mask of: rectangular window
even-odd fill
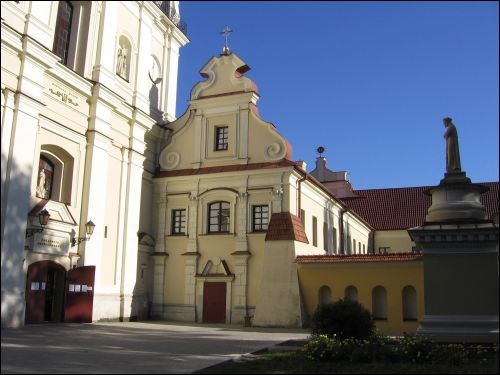
[[[225,232],[229,232],[230,216],[230,206],[228,202],[219,201],[221,202],[216,202],[209,205],[209,219],[208,232],[211,233]]]
[[[186,210],[184,209],[175,209],[173,210],[172,211],[172,230],[171,234],[174,235],[185,235],[186,233]]]
[[[379,247],[378,249],[378,253],[381,254],[388,254],[390,251],[390,247]]]
[[[265,231],[268,229],[269,217],[269,205],[259,205],[257,206],[253,206],[252,211],[252,232]]]
[[[216,151],[227,150],[228,148],[228,127],[216,127],[216,131],[215,148]]]
[[[73,14],[73,7],[69,1],[60,1],[59,4],[55,30],[54,39],[53,52],[62,59],[62,62],[65,66],[67,63],[69,47],[72,18]]]
[[[305,232],[305,210],[301,209],[301,214],[300,212],[301,217],[300,215],[302,225]]]
[[[313,216],[312,219],[313,237],[313,246],[317,247],[317,218]]]

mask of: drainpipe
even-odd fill
[[[344,225],[343,216],[346,211],[347,213],[347,209],[344,208],[340,210],[339,223],[339,246],[340,254],[345,254],[345,247],[344,249],[345,244],[344,237]]]
[[[301,183],[305,180],[307,179],[307,173],[305,172],[303,172],[303,176],[302,178],[298,180],[298,212],[297,216],[302,219],[301,208]],[[300,170],[299,172],[301,172]]]

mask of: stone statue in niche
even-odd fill
[[[446,173],[454,173],[461,172],[461,167],[459,151],[458,135],[457,130],[455,126],[452,122],[452,118],[447,117],[442,120],[446,129],[444,136],[446,143]]]
[[[39,174],[39,179],[38,184],[36,190],[36,195],[37,197],[45,199],[46,191],[45,186],[45,182],[46,178],[44,169],[42,169]]]
[[[120,76],[125,79],[128,79],[127,74],[127,59],[128,51],[124,46],[120,46],[118,49],[118,55],[117,60],[116,73]]]

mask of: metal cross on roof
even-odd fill
[[[228,42],[227,44],[228,38],[228,36],[234,31],[231,29],[226,25],[225,30],[224,28],[222,32],[219,33],[225,37],[225,45],[223,51],[223,53],[227,54],[229,51]]]

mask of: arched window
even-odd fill
[[[405,286],[402,291],[403,317],[403,321],[417,321],[417,300],[416,291],[413,286]]]
[[[387,293],[385,288],[381,286],[376,286],[372,291],[372,314],[374,320],[387,320]]]
[[[65,203],[71,205],[77,203],[71,198],[75,195],[72,194],[74,163],[74,159],[70,153],[58,146],[50,144],[41,144],[38,174],[34,176],[35,194],[37,197]]]
[[[44,199],[51,199],[53,182],[54,168],[54,164],[45,157],[40,155],[39,164],[38,177],[37,181],[36,192],[36,197]]]
[[[323,286],[319,288],[318,295],[318,300],[320,305],[326,304],[331,302],[331,291],[330,287],[326,286]]]
[[[211,233],[229,232],[230,222],[230,206],[229,202],[221,201],[220,201],[209,204],[209,211],[208,232]]]
[[[347,300],[354,302],[357,302],[358,300],[358,292],[356,287],[351,285],[351,286],[346,287],[344,294],[344,299]]]

